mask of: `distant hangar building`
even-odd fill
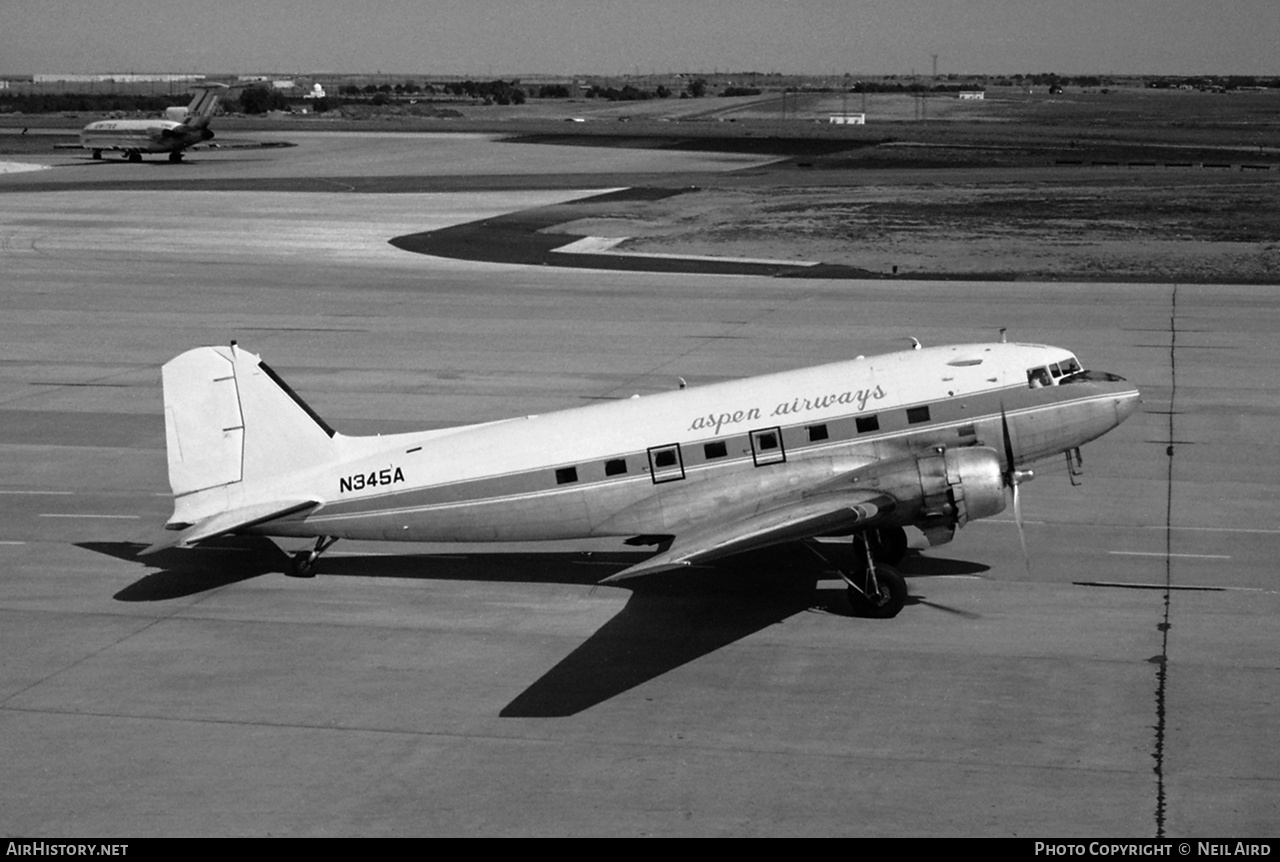
[[[829,123],[839,125],[864,125],[866,121],[866,117],[865,113],[843,113],[829,115]]]

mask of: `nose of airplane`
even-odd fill
[[[1134,388],[1129,391],[1118,393],[1115,402],[1117,420],[1117,424],[1122,423],[1133,414],[1141,403],[1141,395],[1139,390]]]

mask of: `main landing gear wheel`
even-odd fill
[[[142,161],[142,157],[140,152],[132,151],[127,153],[125,157],[128,161],[133,163],[137,163]]]
[[[335,537],[320,537],[317,541],[315,548],[310,551],[299,551],[293,555],[291,567],[291,576],[299,578],[311,578],[315,576],[317,562],[320,555],[338,539]]]
[[[868,618],[881,619],[893,618],[903,609],[907,595],[907,590],[904,578],[894,568],[881,564],[875,570],[874,587],[868,577],[867,587],[861,588],[851,584],[848,588],[848,597],[855,615]]]
[[[183,157],[182,152],[176,150],[169,153],[168,157],[168,161],[172,163],[177,163],[182,161]]]
[[[877,562],[874,549],[875,540],[863,534],[855,534],[853,539],[857,573],[853,576],[843,574],[848,586],[848,594],[851,607],[855,615],[868,618],[885,619],[895,617],[903,608],[907,595],[906,581],[897,570],[882,562]]]

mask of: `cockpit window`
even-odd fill
[[[1101,382],[1123,382],[1125,379],[1117,375],[1106,372],[1087,370],[1077,372],[1068,377],[1063,378],[1060,384],[1065,385],[1078,383]]]
[[[1028,384],[1030,388],[1038,388],[1058,384],[1065,381],[1067,377],[1081,372],[1081,366],[1073,356],[1067,359],[1027,370]]]
[[[1037,368],[1028,369],[1027,375],[1030,388],[1039,388],[1051,385],[1051,379],[1049,371],[1047,367],[1039,367]]]

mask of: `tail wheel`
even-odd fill
[[[315,577],[317,562],[321,554],[337,541],[337,537],[322,537],[318,538],[315,547],[310,551],[299,551],[293,555],[291,566],[291,576],[299,578],[310,578]]]
[[[315,553],[307,551],[300,551],[293,555],[291,566],[291,572],[293,577],[302,578],[314,578],[316,571],[316,564],[318,556]]]
[[[855,615],[868,618],[883,619],[893,618],[903,609],[907,595],[905,579],[896,570],[887,565],[882,564],[875,567],[875,590],[863,590],[851,584],[848,589],[849,600]],[[868,578],[868,589],[872,586]]]

